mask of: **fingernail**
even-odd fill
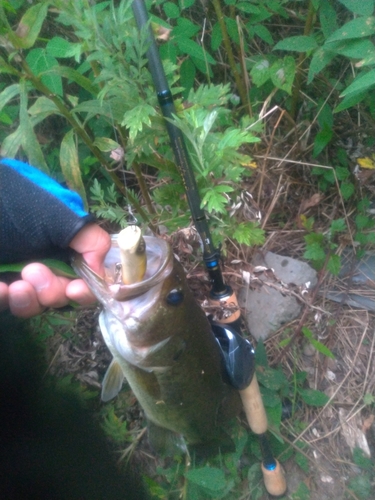
[[[9,298],[10,306],[18,309],[19,308],[25,308],[29,306],[31,302],[29,297],[28,294],[20,292],[10,294]]]
[[[48,287],[49,283],[49,281],[42,272],[36,271],[34,271],[27,274],[27,281],[30,282],[36,291],[39,292]]]

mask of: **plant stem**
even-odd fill
[[[138,182],[139,187],[148,210],[151,215],[156,215],[156,211],[151,200],[147,186],[142,172],[140,166],[138,162],[133,161],[132,165],[132,169],[134,172]],[[119,126],[117,130],[121,139],[122,146],[126,149],[127,141],[126,135],[124,131],[123,127]]]
[[[155,215],[156,213],[155,209],[152,203],[146,183],[139,164],[138,163],[134,161],[132,164],[132,168],[136,176],[139,186],[140,189],[148,210],[150,214],[151,214]]]
[[[224,45],[227,55],[229,63],[240,97],[242,104],[246,106],[250,107],[250,105],[247,94],[246,88],[242,80],[241,75],[237,68],[230,41],[224,18],[224,15],[221,9],[220,0],[213,0],[212,2],[217,16],[223,38]]]
[[[296,117],[298,106],[299,97],[302,81],[302,76],[301,67],[306,56],[306,53],[302,52],[299,55],[297,65],[297,72],[295,82],[293,87],[290,114],[294,120]],[[310,0],[309,3],[308,11],[305,23],[304,31],[304,35],[306,36],[310,35],[313,26],[315,14],[315,9],[312,0]]]

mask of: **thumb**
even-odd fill
[[[96,224],[89,224],[82,229],[77,234],[72,240],[69,246],[80,254],[82,254],[85,260],[92,270],[102,276],[104,275],[104,258],[111,246],[111,240],[109,234]]]

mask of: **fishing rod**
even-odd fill
[[[149,23],[148,13],[145,5],[144,0],[133,0],[132,6],[135,18],[139,31],[146,30],[148,38],[149,47],[147,51],[148,66],[153,80],[161,110],[164,117],[177,167],[182,178],[192,216],[193,221],[203,243],[203,259],[211,282],[210,301],[216,305],[224,302],[238,306],[237,300],[230,286],[225,284],[221,271],[219,259],[219,250],[215,248],[211,237],[206,217],[201,205],[201,201],[191,163],[182,132],[173,122],[176,111],[159,53],[158,48]],[[256,377],[249,367],[243,366],[244,373],[242,378],[230,377],[232,383],[239,391],[250,428],[259,437],[262,454],[262,470],[266,489],[271,495],[280,496],[286,492],[286,482],[279,463],[273,456],[266,434],[268,426],[266,414]],[[238,307],[235,313],[220,323],[226,323],[215,327],[221,331],[216,336],[222,348],[226,362],[231,356],[225,356],[226,349],[230,349],[232,345],[243,351],[245,357],[251,355],[248,347],[249,343],[243,339],[238,333],[240,314]],[[220,335],[225,335],[225,342],[220,342]],[[232,367],[234,372],[236,368],[232,362]],[[247,357],[250,362],[253,358]]]

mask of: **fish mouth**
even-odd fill
[[[72,258],[72,265],[77,274],[84,279],[99,301],[101,301],[104,305],[108,305],[108,301],[116,301],[121,302],[133,299],[145,293],[162,282],[169,276],[173,269],[173,254],[171,249],[167,242],[159,238],[148,236],[144,236],[146,246],[147,266],[145,275],[143,280],[137,283],[125,285],[121,283],[117,283],[118,277],[118,264],[121,263],[120,253],[120,249],[117,242],[118,234],[111,235],[111,247],[106,256],[104,261],[105,275],[104,279],[95,273],[88,265],[80,254],[74,254]]]
[[[116,284],[109,284],[109,289],[114,300],[121,301],[136,297],[144,293],[166,279],[173,269],[173,257],[171,248],[166,241],[154,237],[144,236],[146,246],[147,266],[144,278],[141,282],[125,285],[120,283]],[[104,263],[106,274],[106,280],[108,284],[117,277],[116,265],[120,261],[120,250],[117,241],[118,234],[111,236],[111,248],[105,258]]]

